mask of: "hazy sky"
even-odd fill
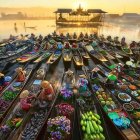
[[[132,12],[140,13],[140,0],[0,0],[0,7],[29,7],[31,6],[36,7],[40,6],[47,7],[64,8],[76,8],[80,2],[85,8],[100,8],[108,12],[115,13]]]

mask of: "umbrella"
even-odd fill
[[[116,66],[114,63],[113,65],[109,66],[109,70],[110,68],[111,70],[117,67]]]
[[[108,74],[108,79],[112,81],[118,80],[117,79],[117,77],[115,75],[111,74],[109,76]]]
[[[133,65],[132,61],[128,61],[127,60],[126,65],[130,66]]]

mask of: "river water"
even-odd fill
[[[131,40],[139,41],[140,39],[140,27],[135,25],[126,24],[122,24],[106,23],[105,22],[103,26],[96,28],[86,28],[88,27],[82,28],[79,27],[75,28],[61,28],[56,27],[55,22],[55,20],[0,20],[0,40],[7,38],[11,34],[15,35],[26,34],[34,33],[34,34],[38,35],[40,34],[45,35],[49,33],[51,33],[55,30],[59,33],[63,32],[64,34],[67,32],[71,33],[75,32],[78,34],[81,32],[88,33],[92,33],[96,32],[99,34],[104,34],[105,36],[110,35],[113,37],[115,36],[124,37],[125,35],[127,42],[133,41]],[[26,27],[36,27],[35,29],[29,28],[24,29],[24,23]],[[15,25],[16,22],[16,27]]]

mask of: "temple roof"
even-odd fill
[[[56,9],[58,10],[53,13],[68,13],[72,12],[72,9]]]
[[[88,9],[87,12],[90,13],[108,13],[104,11],[103,11],[100,9]]]

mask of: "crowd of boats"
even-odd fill
[[[78,37],[75,32],[72,36],[68,33],[65,35],[61,33],[60,36],[55,32],[44,37],[41,35],[36,37],[34,34],[18,37],[10,36],[10,38],[0,43],[0,125],[0,140],[20,140],[33,140],[37,139],[62,140],[80,139],[89,140],[112,140],[112,133],[114,135],[113,140],[118,139],[123,140],[140,140],[140,65],[140,43],[134,41],[130,44],[127,44],[124,37],[119,41],[119,37],[112,38],[111,36],[105,37],[103,35],[91,34],[90,35],[81,33]]]

